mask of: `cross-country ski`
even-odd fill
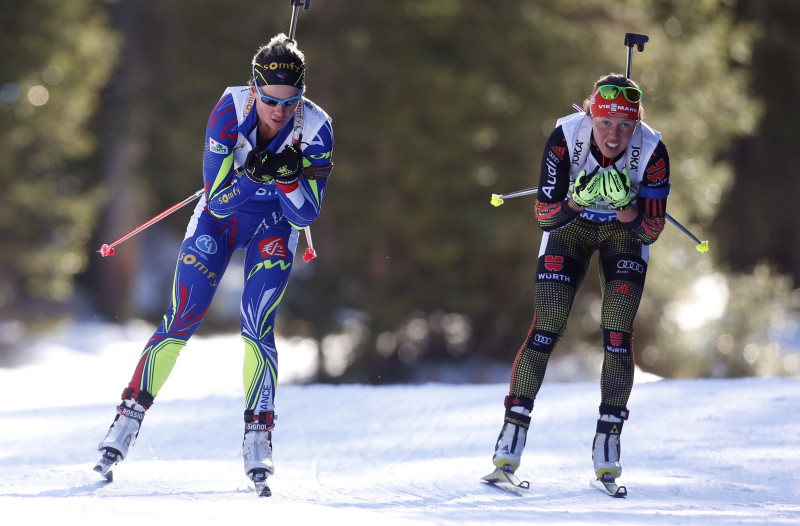
[[[527,494],[531,484],[527,481],[521,481],[510,469],[496,468],[493,472],[482,477],[481,480],[486,483],[507,491],[521,495]]]
[[[592,487],[596,488],[614,498],[623,498],[627,496],[627,490],[625,486],[618,486],[615,480],[610,475],[606,474],[601,479],[593,479],[591,482]]]

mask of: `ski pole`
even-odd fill
[[[639,52],[643,51],[645,43],[649,41],[649,37],[645,35],[630,33],[626,33],[625,38],[625,44],[628,48],[627,62],[626,67],[626,78],[630,79],[632,72],[632,62],[633,46],[636,45]],[[503,194],[492,194],[491,200],[491,204],[496,207],[502,205],[505,199],[512,198],[534,194],[538,192],[538,187],[531,188]],[[696,248],[699,252],[704,253],[708,251],[708,240],[702,241],[671,216],[666,213],[666,219],[696,243]],[[577,111],[582,112],[583,108],[573,103],[573,108]]]
[[[114,247],[176,211],[199,197],[203,194],[204,190],[201,188],[191,196],[164,211],[119,239],[110,244],[103,244],[98,251],[102,257],[113,256],[115,252]],[[293,7],[290,28],[290,39],[294,40],[297,21],[297,16],[300,6],[304,6],[304,11],[309,11],[311,0],[290,0]],[[306,263],[317,256],[313,246],[310,231],[310,227],[306,226],[304,230],[308,246],[303,258]],[[300,141],[300,137],[298,127],[295,127],[295,135],[294,140],[296,144]]]
[[[307,13],[310,9],[311,0],[290,0],[293,8],[290,26],[289,38],[294,41],[297,22],[297,17],[299,9],[302,6]]]
[[[492,194],[491,201],[490,201],[493,206],[497,207],[503,204],[505,199],[519,197],[534,194],[538,192],[538,186],[505,194]],[[699,252],[704,253],[708,251],[708,240],[702,241],[693,234],[685,227],[667,213],[665,218],[696,243],[697,243],[696,248]]]
[[[316,257],[316,253],[314,249],[311,237],[310,228],[306,227],[304,228],[307,244],[308,246],[304,254],[303,259],[306,263],[307,262]]]
[[[625,35],[624,44],[628,47],[626,69],[626,78],[631,79],[632,75],[632,66],[633,46],[636,45],[639,52],[643,52],[645,43],[649,41],[649,37],[645,35],[632,33],[626,33]]]
[[[632,79],[632,73],[633,47],[636,46],[639,52],[643,52],[645,45],[650,39],[647,35],[632,33],[626,33],[624,39],[624,44],[627,48],[626,73],[626,79]],[[702,241],[698,238],[682,225],[668,214],[666,214],[666,218],[681,231],[697,243],[697,250],[704,253],[708,250],[708,241]]]
[[[202,188],[193,195],[167,209],[156,216],[119,239],[110,244],[103,244],[98,251],[102,257],[113,256],[115,253],[114,247],[128,239],[198,198],[205,191]],[[316,253],[313,247],[309,226],[304,229],[308,247],[302,259],[307,262],[316,257]]]
[[[119,244],[164,218],[201,196],[204,191],[205,190],[201,189],[191,196],[176,204],[164,211],[122,237],[110,244],[103,244],[98,251],[102,257],[112,256],[115,252],[114,247]]]
[[[292,15],[290,23],[289,38],[295,42],[295,36],[299,9],[302,5],[304,12],[309,12],[311,0],[291,0],[292,10]],[[302,138],[302,103],[296,110],[293,132],[293,145],[300,145]],[[302,259],[307,262],[314,258],[318,256],[314,250],[311,237],[310,226],[305,226],[304,230],[307,243],[307,248]]]

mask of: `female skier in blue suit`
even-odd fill
[[[331,169],[333,135],[330,117],[317,105],[305,98],[305,62],[303,54],[287,36],[281,33],[259,49],[252,60],[252,80],[249,86],[228,87],[212,111],[207,124],[203,161],[204,194],[195,209],[179,252],[169,306],[157,330],[147,343],[129,384],[125,389],[114,421],[98,448],[103,455],[95,470],[108,477],[110,469],[127,455],[138,434],[142,420],[175,365],[179,352],[201,323],[207,313],[218,284],[236,250],[245,250],[245,281],[241,304],[241,334],[245,343],[244,380],[245,397],[243,454],[245,473],[267,492],[266,477],[273,473],[271,434],[274,424],[274,401],[278,370],[274,328],[277,309],[289,281],[300,230],[316,220]]]

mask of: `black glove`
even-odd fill
[[[251,181],[259,183],[269,183],[274,181],[283,185],[289,185],[296,182],[302,169],[302,152],[296,146],[288,146],[281,152],[276,154],[267,151],[257,154],[254,149],[250,151],[245,163],[245,172]]]

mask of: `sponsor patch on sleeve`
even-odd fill
[[[226,155],[229,153],[229,148],[226,146],[216,141],[212,138],[209,138],[209,150],[213,153],[221,154]]]

